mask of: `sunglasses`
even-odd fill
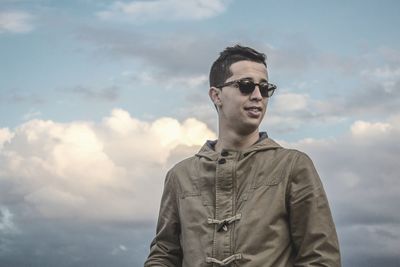
[[[221,85],[215,87],[221,89],[224,87],[234,84],[237,86],[242,94],[247,95],[252,94],[255,89],[256,86],[258,86],[262,97],[266,97],[267,98],[272,96],[277,86],[266,81],[260,82],[261,83],[256,83],[251,80],[247,79],[242,79],[238,80],[230,81]]]

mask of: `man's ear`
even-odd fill
[[[216,107],[220,107],[222,103],[221,102],[220,96],[221,92],[221,89],[214,87],[210,87],[209,92],[209,96],[211,100],[214,104]]]

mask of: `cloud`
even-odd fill
[[[396,55],[397,50],[389,49],[374,51],[373,55],[355,57],[333,54],[316,48],[301,36],[290,36],[283,39],[287,45],[274,46],[263,40],[251,42],[245,40],[242,44],[254,46],[267,54],[272,80],[287,79],[288,73],[295,82],[280,88],[271,100],[267,124],[282,133],[290,132],[310,122],[320,125],[324,124],[335,125],[355,116],[359,119],[365,119],[369,116],[383,116],[389,112],[398,111],[400,106],[398,66],[393,58],[389,59],[389,55]],[[206,78],[211,64],[221,50],[225,47],[241,41],[235,34],[229,32],[216,36],[211,33],[200,33],[195,36],[191,33],[185,32],[176,33],[167,31],[157,35],[149,32],[141,32],[137,30],[126,30],[115,28],[102,28],[88,26],[80,29],[79,38],[95,47],[95,52],[114,60],[133,59],[140,67],[140,71],[134,70],[125,73],[127,77],[147,83],[162,82],[164,88],[182,88],[207,87]],[[304,86],[304,75],[309,73],[317,75],[320,80],[309,82]],[[200,118],[209,125],[213,125],[212,111]],[[189,98],[200,93],[191,91],[187,94]],[[327,87],[331,89],[328,95],[319,92],[325,92]],[[301,40],[294,45],[291,38]],[[189,106],[183,109],[189,111],[193,107]],[[376,58],[384,58],[383,63]],[[205,41],[212,38],[213,42]],[[208,108],[208,103],[203,105]]]
[[[143,265],[143,259],[148,252],[149,240],[153,234],[166,170],[177,162],[197,152],[206,139],[214,139],[215,135],[204,123],[192,118],[186,118],[181,121],[166,117],[148,121],[138,120],[122,109],[115,109],[100,122],[78,121],[63,123],[47,120],[33,119],[22,124],[11,130],[7,128],[0,128],[0,250],[1,266],[42,266],[44,261],[50,266],[58,266],[61,261],[66,266],[73,264],[77,266],[138,266]]]
[[[225,0],[189,0],[185,1],[177,0],[155,0],[153,1],[137,1],[125,2],[117,1],[112,4],[107,10],[99,12],[97,14],[99,18],[108,20],[111,19],[123,19],[133,21],[153,21],[188,20],[201,20],[216,16],[224,12],[229,1]]]
[[[139,72],[131,71],[124,71],[121,75],[124,79],[128,79],[129,81],[133,81],[137,84],[140,83],[144,86],[152,86],[155,84],[162,84],[162,88],[167,89],[165,90],[180,88],[183,90],[187,91],[191,89],[203,88],[208,88],[208,76],[203,74],[193,75],[186,75],[178,76],[180,75],[172,76],[166,74],[166,73],[154,71],[143,71]]]
[[[278,112],[297,112],[305,109],[308,107],[310,100],[309,96],[304,94],[288,93],[285,93],[278,95],[275,100],[275,102],[276,108]]]
[[[87,100],[95,101],[98,100],[107,101],[112,102],[117,100],[119,96],[119,88],[114,86],[98,89],[92,89],[87,87],[81,86],[77,86],[77,87],[70,89],[67,90],[67,91],[77,95],[83,97]]]
[[[10,209],[5,206],[1,205],[0,208],[0,257],[9,251],[10,241],[11,240],[20,233],[20,231],[14,222],[14,215],[10,210]]]
[[[206,139],[216,137],[203,122],[189,118],[181,122],[171,118],[160,118],[152,122],[141,121],[131,117],[125,110],[115,109],[109,117],[104,118],[103,123],[82,122],[60,123],[35,119],[18,126],[13,132],[6,129],[0,130],[3,146],[0,151],[0,180],[4,188],[11,188],[11,191],[18,195],[21,203],[37,211],[45,218],[62,218],[66,219],[75,217],[81,220],[118,221],[137,221],[146,220],[154,217],[159,205],[159,199],[149,195],[148,192],[161,192],[165,171],[172,164],[171,159],[176,154],[190,156],[196,152]],[[5,202],[12,196],[3,191],[1,197]]]
[[[0,33],[8,32],[11,33],[24,33],[29,32],[33,30],[32,19],[33,21],[33,16],[30,14],[26,12],[20,11],[4,11],[0,12]]]
[[[287,146],[296,148],[304,151],[311,155],[321,176],[328,194],[336,222],[342,247],[342,251],[345,259],[370,259],[378,257],[395,258],[399,259],[398,251],[394,248],[400,247],[400,216],[398,212],[396,203],[400,203],[400,182],[398,178],[399,169],[398,158],[400,151],[400,115],[395,115],[384,121],[356,121],[351,125],[347,134],[339,137],[327,139],[306,139],[293,143],[280,142]]]
[[[312,66],[317,59],[320,52],[309,42],[305,38],[301,36],[295,35],[297,36],[289,36],[283,37],[284,41],[282,45],[278,46],[275,46],[267,43],[263,45],[261,51],[265,51],[267,58],[267,64],[273,61],[273,66],[271,63],[269,66],[270,69],[276,69],[280,71],[291,72],[303,72]],[[296,39],[296,44],[292,42]]]
[[[362,138],[366,136],[381,136],[388,132],[390,132],[393,128],[391,124],[387,123],[380,123],[382,122],[373,123],[362,121],[356,121],[351,127],[351,134],[355,137],[360,137]]]
[[[396,114],[400,112],[400,50],[384,47],[361,56],[363,64],[359,66],[351,73],[355,73],[355,80],[347,86],[341,95],[330,99],[331,104],[328,111],[331,114],[336,114],[339,116],[350,116],[365,119],[372,118],[376,118],[380,119],[384,118],[389,114]]]
[[[259,50],[263,52],[267,55],[267,63],[270,70],[274,77],[278,77],[282,76],[286,81],[289,74],[292,79],[300,79],[304,80],[304,75],[317,71],[319,75],[323,72],[328,72],[332,76],[339,74],[340,77],[346,77],[350,76],[366,63],[367,60],[361,57],[344,55],[326,50],[322,47],[315,46],[313,42],[305,36],[301,34],[288,34],[283,32],[276,34],[275,45],[268,41],[261,40],[255,43]],[[273,29],[271,29],[265,33],[267,37]]]
[[[13,91],[9,90],[11,91],[7,91],[0,94],[0,103],[10,103],[21,104],[28,103],[38,105],[38,104],[42,104],[46,102],[45,98],[41,95],[34,93],[26,91]]]
[[[284,89],[276,94],[269,100],[268,109],[268,113],[261,127],[271,128],[270,127],[279,132],[291,132],[305,125],[316,124],[322,125],[325,124],[335,124],[345,120],[348,114],[344,113],[342,114],[331,112],[336,109],[335,103],[335,99],[328,100],[324,99],[321,100],[313,98],[308,93],[294,93],[291,91],[299,91],[295,89],[289,90]]]
[[[143,257],[147,252],[148,243],[153,234],[154,222],[148,224],[156,218],[165,172],[172,164],[196,152],[206,139],[212,139],[216,136],[205,124],[195,119],[178,120],[171,118],[161,118],[148,122],[136,119],[124,110],[116,109],[99,123],[89,122],[78,122],[62,123],[35,119],[20,125],[13,130],[1,129],[3,146],[0,150],[0,202],[7,206],[8,212],[2,212],[2,225],[10,225],[10,221],[23,232],[3,240],[8,252],[4,252],[2,258],[18,259],[16,250],[36,258],[41,253],[51,252],[61,258],[67,255],[70,263],[72,258],[81,264],[106,266],[117,257],[125,262],[120,266],[128,266],[129,261],[139,263],[137,257]],[[346,266],[350,264],[348,260],[384,257],[391,267],[390,259],[398,259],[396,248],[400,245],[399,229],[400,217],[394,204],[399,202],[400,184],[398,180],[399,167],[397,160],[400,150],[400,114],[383,121],[357,121],[352,124],[345,135],[329,139],[306,139],[293,143],[278,141],[284,145],[305,151],[312,157],[324,183],[336,222]],[[80,253],[82,246],[93,247],[102,254],[106,263],[92,262],[95,257],[85,256]],[[303,104],[311,100],[306,97],[288,94],[286,100],[300,102],[300,106],[284,111],[291,112],[303,108]],[[360,262],[351,262],[355,266],[361,266]],[[90,255],[98,255],[95,251],[90,250]],[[39,241],[31,243],[40,236]]]
[[[388,114],[400,114],[400,60],[395,56],[399,51],[392,49],[386,49],[382,51],[376,51],[362,60],[365,64],[353,64],[354,70],[350,73],[356,73],[351,81],[347,81],[331,94],[320,97],[318,93],[309,94],[311,88],[316,88],[320,87],[321,81],[307,84],[297,83],[279,89],[270,101],[269,108],[269,114],[266,120],[266,124],[276,129],[280,132],[289,132],[311,123],[326,124],[334,125],[349,120],[385,119]],[[384,58],[383,62],[375,59],[375,57]],[[386,54],[394,55],[389,60]]]
[[[195,35],[191,32],[184,31],[180,32],[170,31],[155,34],[151,32],[140,32],[137,28],[131,29],[127,29],[119,27],[102,27],[90,26],[83,26],[76,32],[78,40],[89,44],[91,50],[95,52],[98,57],[113,61],[134,60],[135,65],[139,65],[139,72],[145,72],[164,77],[189,75],[190,76],[196,76],[208,74],[209,69],[213,60],[218,56],[219,51],[228,45],[225,37],[208,32],[202,39],[199,33]],[[210,43],[208,40],[214,40]]]
[[[4,207],[0,207],[0,234],[5,235],[3,234],[15,233],[17,230],[16,226],[14,224],[13,219],[13,215],[8,208]]]
[[[7,128],[0,128],[0,148],[2,148],[3,144],[10,141],[13,138],[14,134]]]
[[[357,90],[346,99],[340,101],[337,105],[336,111],[339,113],[347,112],[355,115],[380,116],[384,116],[395,113],[400,112],[400,73],[398,68],[393,69],[385,68],[377,68],[372,70],[366,70],[362,71],[362,76],[365,80],[361,84],[359,89]],[[367,75],[368,72],[371,75]]]
[[[376,78],[385,80],[390,79],[396,79],[400,78],[400,66],[393,67],[391,66],[386,65],[386,66],[376,68],[372,70],[364,70],[360,73],[364,76],[371,76]]]
[[[149,241],[153,235],[165,174],[173,164],[197,152],[206,139],[214,139],[215,135],[204,123],[192,118],[186,118],[179,121],[173,118],[160,118],[149,121],[138,120],[122,109],[114,109],[109,116],[104,117],[100,122],[78,121],[63,123],[48,120],[32,119],[12,129],[0,128],[0,258],[3,266],[42,266],[44,261],[50,266],[58,266],[61,261],[66,266],[73,264],[80,266],[143,266],[143,259],[148,251]]]
[[[206,92],[208,88],[207,77],[211,63],[217,58],[218,54],[224,47],[242,42],[228,33],[214,37],[209,33],[203,37],[185,32],[176,33],[172,32],[166,32],[157,35],[128,30],[92,27],[85,27],[80,29],[79,38],[84,41],[94,44],[96,53],[112,57],[113,60],[131,58],[141,66],[140,71],[134,70],[128,70],[123,73],[124,78],[148,85],[156,83],[161,84],[165,89],[180,88],[186,92],[189,105],[176,109],[176,116],[180,118],[188,114],[205,122],[211,129],[216,129],[215,114]],[[335,101],[330,100],[317,100],[304,93],[293,93],[297,91],[304,91],[304,81],[284,90],[280,89],[271,102],[271,116],[268,116],[268,124],[282,132],[292,131],[311,121],[321,123],[335,123],[342,120],[347,114],[336,113]],[[273,47],[261,40],[251,43],[243,40],[243,44],[259,48],[260,51],[266,51],[273,64],[271,68],[283,73],[288,71],[303,72],[308,68],[315,66],[319,53],[308,43],[304,41],[301,46],[291,46],[286,49]],[[302,101],[302,110],[297,100]],[[285,102],[290,100],[290,106]],[[203,41],[212,39],[213,42]],[[234,42],[225,40],[237,40]]]
[[[31,110],[22,116],[22,119],[26,121],[39,116],[41,115],[41,112],[33,109],[31,109]]]

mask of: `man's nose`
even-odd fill
[[[263,98],[260,91],[259,86],[260,85],[255,85],[255,88],[253,92],[251,93],[250,98],[252,100],[257,100],[259,101],[263,99]]]

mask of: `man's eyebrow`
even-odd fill
[[[240,78],[240,80],[250,80],[254,82],[254,79],[251,77],[242,77],[244,78]],[[268,80],[263,78],[259,81],[262,82],[268,82]]]

